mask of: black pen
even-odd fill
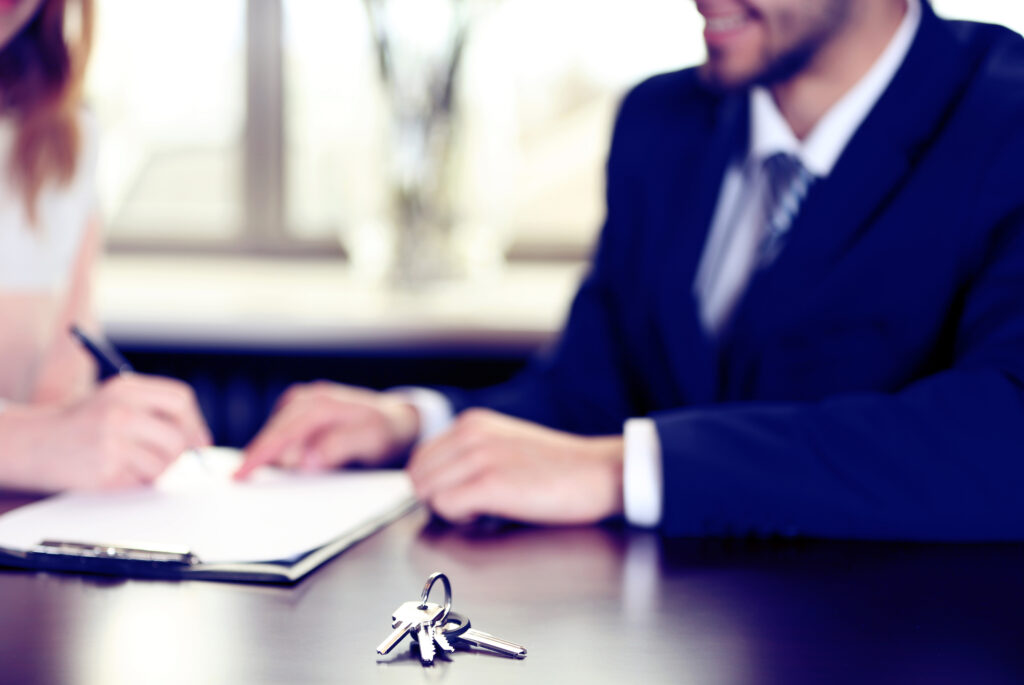
[[[71,334],[78,340],[93,357],[99,366],[99,379],[103,380],[119,374],[135,372],[133,366],[107,341],[100,342],[95,340],[84,332],[76,325],[71,325],[70,330]]]
[[[93,356],[99,367],[99,380],[105,380],[113,376],[134,373],[134,367],[107,340],[99,341],[94,339],[83,331],[78,326],[73,324],[70,328],[70,332],[84,347]],[[191,446],[187,451],[196,457],[203,469],[209,472],[209,468],[199,450]]]

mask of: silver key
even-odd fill
[[[435,625],[432,630],[434,639],[438,646],[445,652],[450,654],[455,652],[455,648],[449,642],[443,630],[443,626]]]
[[[419,647],[420,659],[426,665],[432,664],[436,655],[435,644],[447,653],[454,653],[455,649],[451,645],[443,632],[443,628],[438,621],[430,624],[421,624],[417,632],[417,639]]]
[[[509,657],[518,658],[525,658],[527,651],[524,646],[499,638],[479,630],[473,629],[467,617],[452,611],[447,618],[443,629],[439,629],[437,633],[443,633],[453,646],[460,647],[475,647],[487,649]]]
[[[426,603],[422,610],[420,602],[413,601],[403,603],[395,611],[392,617],[392,626],[394,630],[389,635],[377,648],[377,654],[384,655],[388,653],[410,632],[416,632],[422,624],[429,625],[441,616],[444,610],[442,606],[435,603]]]
[[[425,664],[432,664],[436,653],[435,644],[447,653],[454,653],[455,649],[448,640],[440,623],[443,617],[438,617],[434,622],[421,624],[416,632],[421,661]]]
[[[435,651],[434,642],[435,642],[433,626],[428,622],[419,624],[417,634],[417,638],[419,646],[420,659],[425,664],[430,664],[434,661]]]
[[[487,633],[471,628],[457,638],[457,642],[470,646],[484,648],[514,658],[525,658],[527,651],[524,646],[505,640],[496,637]]]

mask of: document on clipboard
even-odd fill
[[[59,494],[0,515],[0,566],[156,578],[221,580],[288,584],[296,582],[335,555],[417,507],[409,477],[400,470],[342,470],[323,473],[299,473],[270,468],[259,469],[246,482],[235,482],[231,475],[241,462],[240,451],[221,448],[211,448],[184,454],[152,487],[121,491]]]

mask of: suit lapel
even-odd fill
[[[665,350],[676,386],[684,390],[680,401],[687,404],[699,404],[714,401],[718,384],[716,345],[706,335],[700,322],[693,287],[696,270],[711,224],[723,178],[729,163],[746,149],[748,132],[747,97],[743,94],[733,94],[722,98],[716,105],[713,122],[696,166],[679,172],[667,190],[672,196],[664,199],[673,210],[665,215],[668,226],[667,248],[655,258],[662,264],[656,316],[660,318],[658,329],[663,332]],[[679,168],[679,161],[674,161],[668,168]],[[696,131],[685,131],[681,135],[697,135]]]
[[[785,311],[779,304],[798,302],[801,294],[813,293],[837,262],[871,226],[874,218],[901,187],[924,147],[943,120],[967,70],[964,59],[948,29],[925,2],[920,28],[906,59],[887,90],[850,141],[829,177],[818,181],[811,190],[792,229],[789,243],[771,268],[754,276],[730,326],[731,337],[751,325],[762,332],[773,323],[778,325]]]

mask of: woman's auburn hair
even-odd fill
[[[0,53],[0,94],[4,114],[13,118],[16,129],[14,145],[8,168],[10,177],[22,195],[30,221],[35,225],[38,215],[37,201],[43,187],[49,180],[65,185],[73,179],[83,143],[79,117],[85,68],[91,47],[94,14],[92,0],[44,0],[29,21]],[[69,4],[78,10],[78,17],[68,15]],[[68,35],[72,28],[77,35]]]

